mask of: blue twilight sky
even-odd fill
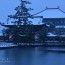
[[[29,3],[28,7],[30,7],[34,9],[34,10],[30,12],[33,14],[34,14],[44,9],[45,9],[46,6],[52,8],[52,7],[55,8],[59,6],[60,6],[60,10],[61,8],[64,12],[65,10],[65,0],[27,0],[29,1],[33,4],[30,5]],[[7,18],[8,15],[16,13],[15,12],[15,10],[14,10],[16,6],[20,4],[19,0],[0,0],[0,21],[2,22],[6,22]]]

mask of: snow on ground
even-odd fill
[[[12,43],[0,42],[0,48],[3,47],[8,47],[17,46],[17,45]]]

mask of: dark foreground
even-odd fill
[[[65,51],[63,51],[61,50],[65,50],[65,48],[63,47],[50,47],[52,48],[48,47],[22,47],[18,48],[20,47],[16,48],[18,47],[14,48],[2,49],[0,49],[0,65],[65,65]],[[59,51],[60,49],[61,51]]]

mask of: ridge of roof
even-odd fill
[[[57,9],[64,13],[65,13],[63,10],[61,10],[59,6],[55,8],[48,8],[47,6],[45,10],[53,9]]]
[[[54,10],[52,9],[57,9],[63,13],[65,13],[63,10],[61,10],[59,6],[55,8],[49,8],[46,6],[47,7],[43,10],[33,15],[34,16],[43,12],[47,10],[51,9]]]
[[[55,8],[48,8],[46,5],[46,9],[59,9],[59,6]]]

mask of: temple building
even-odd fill
[[[50,33],[49,37],[50,35],[55,36],[53,35],[57,36],[55,35],[60,36],[65,36],[65,12],[60,9],[59,7],[57,8],[47,8],[46,6],[46,9],[40,12],[38,15],[41,16],[43,15],[43,23],[45,23],[49,28],[48,29],[48,33]]]

